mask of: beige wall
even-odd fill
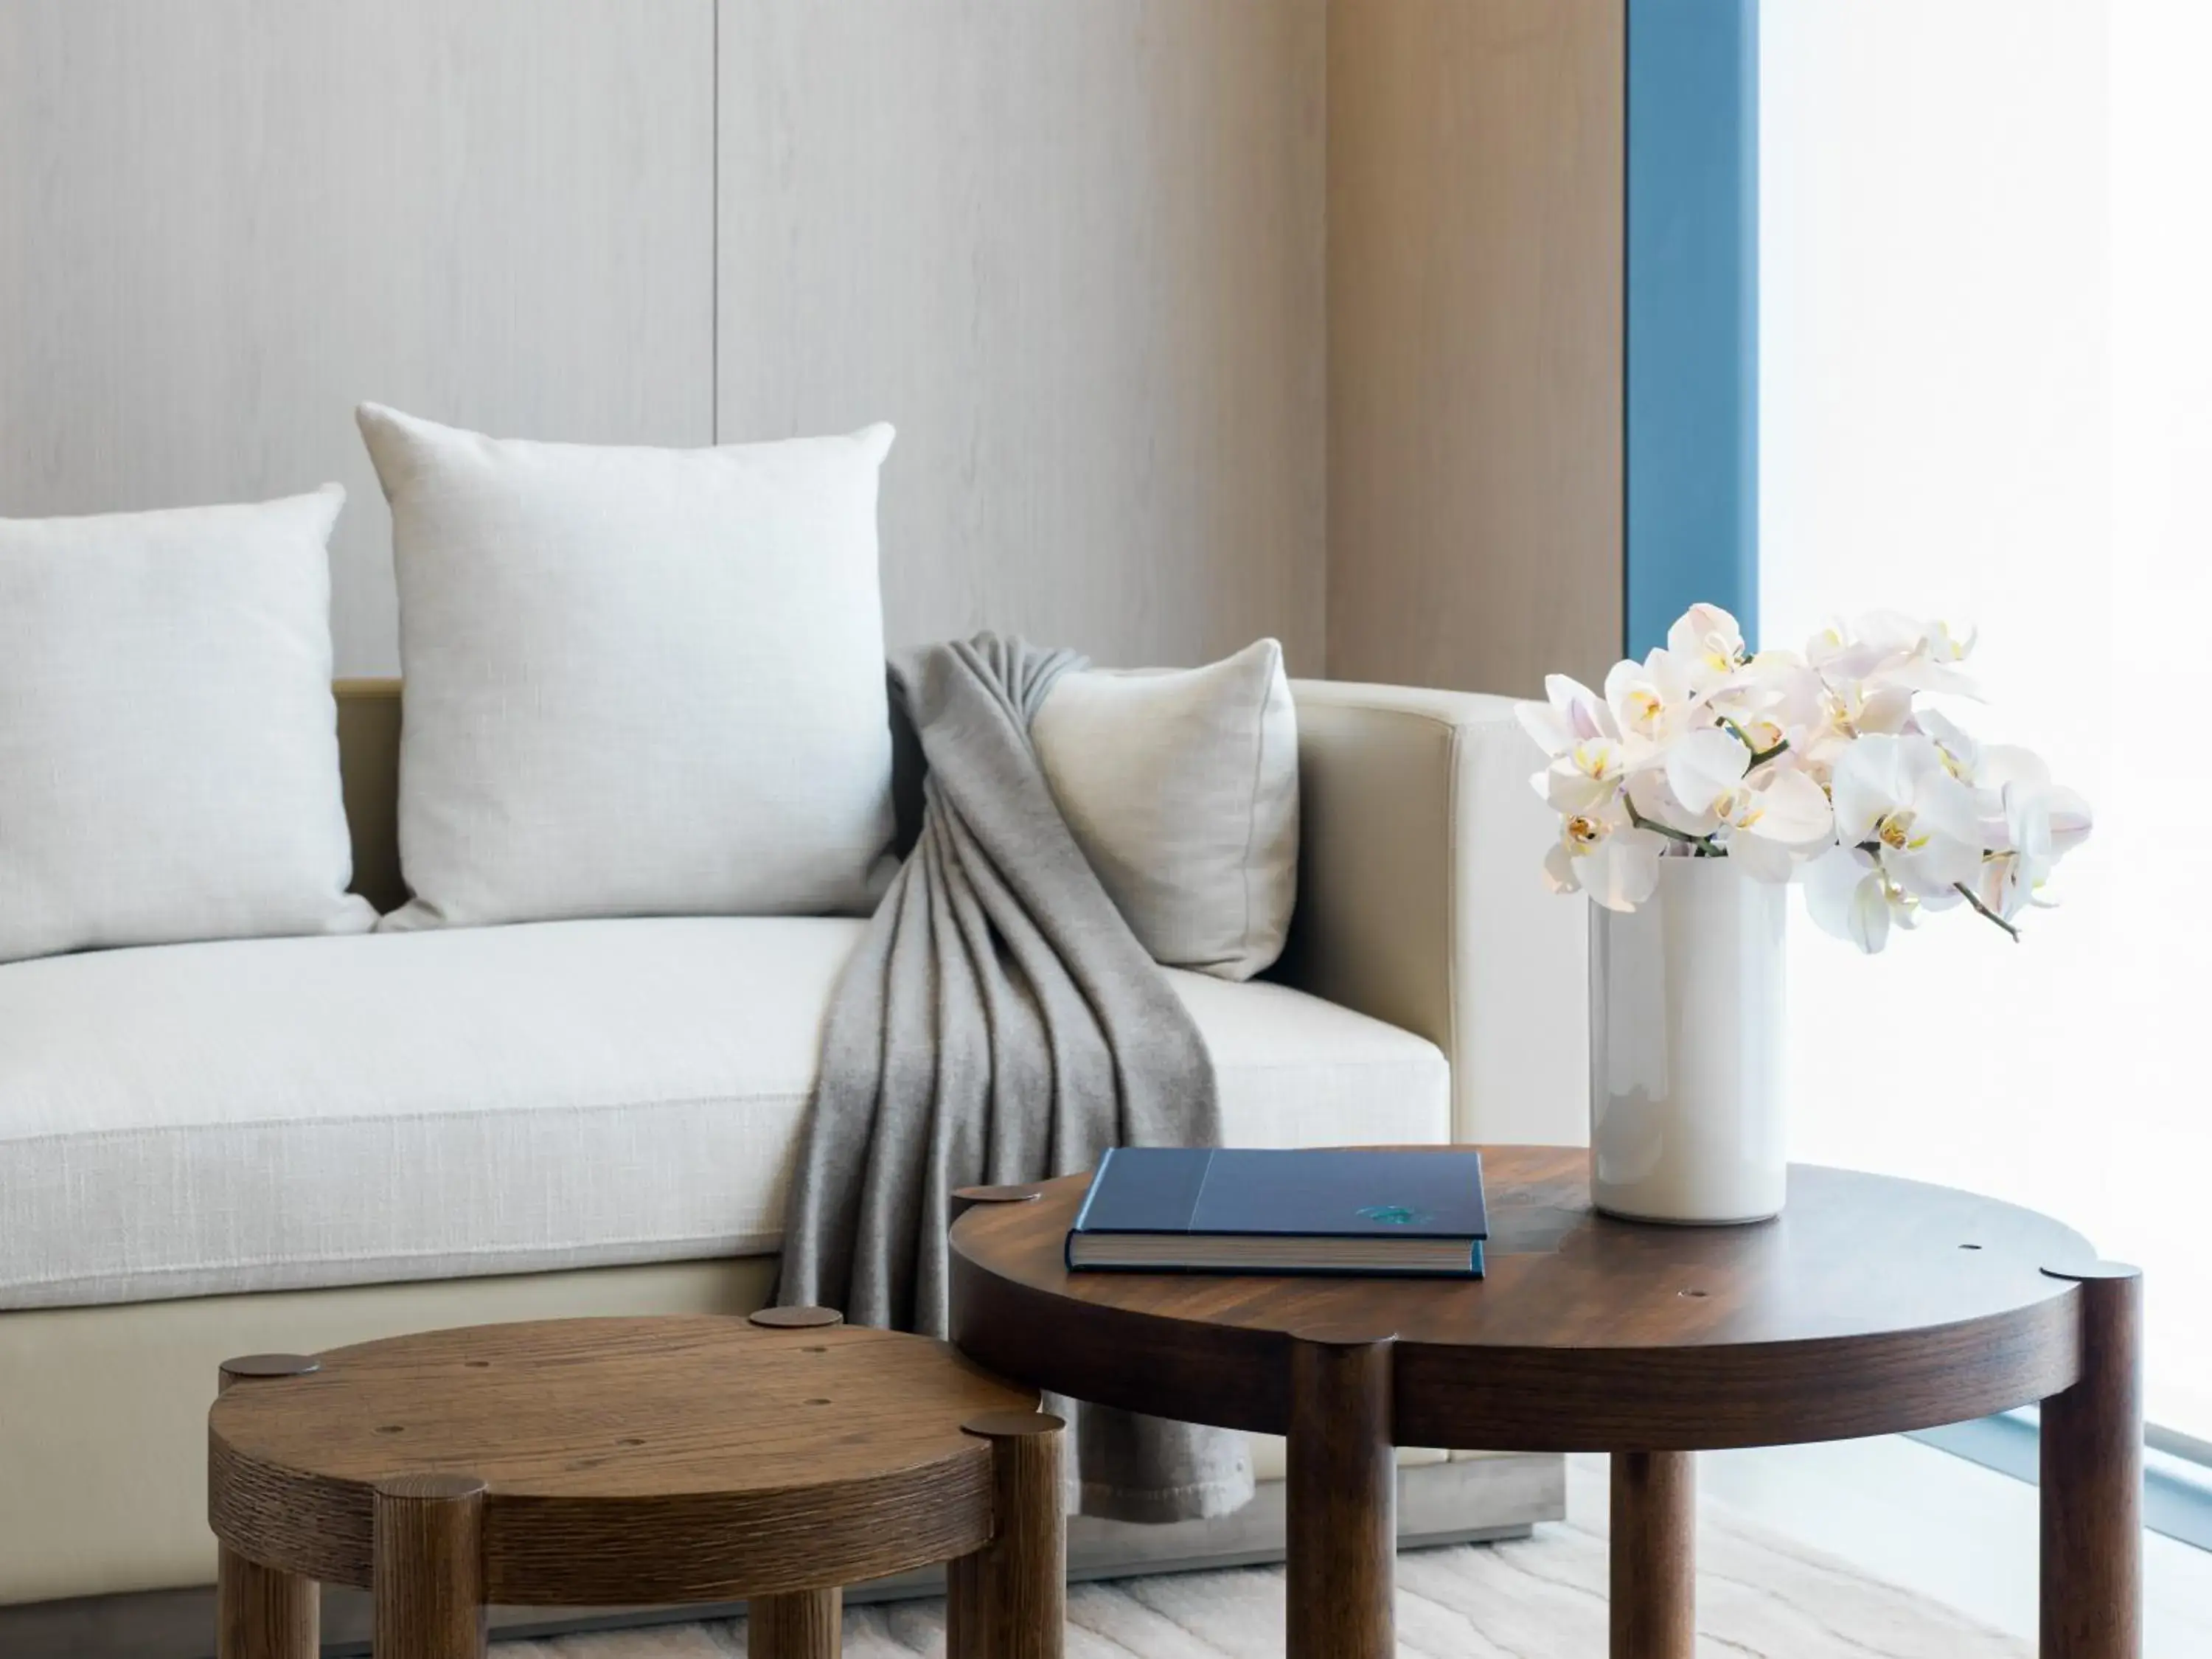
[[[334,628],[341,668],[380,672],[397,664],[388,518],[350,415],[368,398],[495,431],[584,441],[704,444],[712,432],[713,18],[708,4],[556,0],[8,0],[0,6],[0,514],[30,516],[267,497],[341,479],[350,495],[333,544]]]
[[[1595,678],[1619,653],[1621,629],[1623,0],[1332,0],[1328,25],[1328,665],[1332,677],[1534,694],[1550,669]]]
[[[682,444],[781,435],[891,418],[904,428],[884,479],[884,533],[889,626],[898,641],[994,625],[1085,647],[1106,661],[1194,661],[1273,632],[1299,672],[1321,672],[1325,571],[1322,254],[1323,0],[6,0],[0,33],[0,514],[36,515],[266,496],[341,478],[352,494],[333,551],[340,667],[385,672],[397,663],[386,515],[349,419],[362,398],[513,435]]]
[[[1271,633],[1284,640],[1292,672],[1323,672],[1323,0],[722,0],[720,410],[725,440],[894,420],[902,434],[884,478],[884,584],[889,629],[902,641],[1010,626],[1122,663],[1203,661]]]

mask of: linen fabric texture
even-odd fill
[[[890,763],[875,518],[878,470],[894,436],[887,424],[842,436],[678,450],[495,440],[365,404],[357,418],[392,512],[404,689],[398,838],[410,902],[382,922],[387,930],[620,915],[864,913],[890,871]]]
[[[266,935],[355,933],[373,926],[374,910],[346,890],[352,873],[335,730],[326,542],[345,496],[331,483],[313,493],[261,503],[46,520],[0,520],[0,963],[85,949]]]
[[[781,1244],[787,1189],[820,1062],[822,1023],[865,921],[848,917],[612,919],[320,939],[281,938],[77,953],[0,968],[0,1307],[84,1305],[774,1254]],[[1226,1142],[1252,1147],[1448,1139],[1449,1070],[1432,1043],[1286,986],[1163,973],[1198,1025],[1215,1064]]]
[[[1067,826],[1136,937],[1158,962],[1234,980],[1249,979],[1273,963],[1285,947],[1297,896],[1299,803],[1297,720],[1279,642],[1266,638],[1220,662],[1187,671],[1075,671],[1061,675],[1038,711],[1031,730],[1038,757]]]
[[[906,654],[892,676],[927,763],[920,837],[863,933],[830,1003],[821,1064],[787,1212],[780,1303],[835,1306],[856,1323],[947,1334],[949,1193],[963,1185],[1027,1182],[1089,1169],[1114,1145],[1219,1145],[1222,1126],[1215,1075],[1203,1035],[1095,875],[1061,817],[1030,742],[1030,723],[1055,683],[1081,659],[987,635]],[[1077,1504],[1085,1512],[1156,1522],[1225,1512],[1249,1499],[1254,1479],[1242,1435],[1072,1403]]]

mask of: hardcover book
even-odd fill
[[[1465,1149],[1237,1150],[1197,1148],[1113,1148],[1105,1154],[1065,1244],[1070,1270],[1480,1277],[1487,1228],[1479,1152]]]

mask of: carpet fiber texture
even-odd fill
[[[1872,1579],[1840,1560],[1801,1547],[1709,1503],[1700,1522],[1699,1659],[2031,1659],[2028,1647],[1913,1592]],[[1407,1552],[1399,1559],[1398,1633],[1401,1654],[1427,1659],[1593,1659],[1607,1649],[1605,1484],[1585,1469],[1571,1469],[1569,1522],[1540,1527],[1527,1541]],[[1277,1659],[1285,1651],[1282,1569],[1257,1567],[1154,1577],[1073,1587],[1069,1599],[1068,1659]],[[745,1620],[738,1620],[499,1644],[493,1659],[740,1659],[745,1653]],[[944,1652],[943,1602],[921,1601],[848,1608],[843,1636],[847,1659],[934,1659]]]

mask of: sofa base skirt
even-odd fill
[[[214,1590],[198,1588],[100,1596],[0,1608],[0,1651],[11,1659],[210,1659],[213,1652]],[[1400,1474],[1400,1546],[1411,1548],[1526,1538],[1537,1522],[1559,1518],[1564,1511],[1564,1463],[1556,1455],[1494,1455],[1402,1468]],[[1071,1521],[1069,1577],[1077,1582],[1277,1562],[1285,1553],[1284,1482],[1262,1482],[1250,1504],[1233,1516],[1152,1528],[1077,1516]],[[729,1605],[605,1609],[494,1607],[489,1617],[495,1637],[539,1637],[728,1618],[745,1612],[744,1603]],[[324,1653],[365,1656],[370,1649],[370,1601],[365,1592],[331,1586],[323,1594]],[[943,1571],[933,1569],[847,1588],[848,1604],[942,1595]]]

